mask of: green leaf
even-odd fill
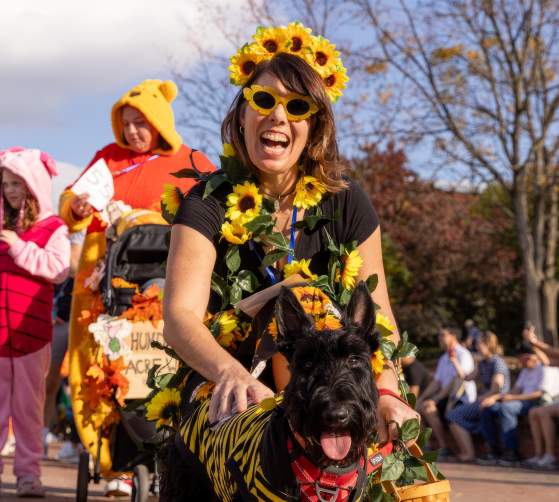
[[[174,375],[173,373],[168,373],[160,375],[156,376],[156,381],[159,388],[163,390],[164,389],[168,386]]]
[[[381,481],[391,481],[399,479],[403,472],[405,467],[403,462],[397,458],[394,454],[389,454],[384,460],[382,466]]]
[[[182,178],[195,179],[199,180],[201,177],[199,172],[194,170],[194,169],[189,168],[185,168],[173,173],[171,173],[171,175],[177,178]]]
[[[438,457],[439,453],[438,449],[433,451],[428,451],[423,453],[422,459],[426,462],[431,463],[436,462],[436,461]]]
[[[268,214],[264,214],[257,216],[249,222],[244,225],[247,230],[252,233],[257,235],[262,233],[273,227],[273,220],[272,215]]]
[[[231,303],[234,305],[242,299],[242,291],[240,287],[237,283],[234,283],[231,287],[230,293]]]
[[[207,198],[210,195],[220,186],[227,181],[226,174],[220,173],[209,177],[206,182],[205,188],[204,190],[203,199]]]
[[[147,386],[152,389],[158,389],[156,382],[156,374],[158,370],[161,366],[157,364],[150,368],[148,372],[147,379]]]
[[[289,244],[286,238],[282,233],[278,232],[274,232],[274,233],[267,235],[262,236],[262,240],[267,244],[274,247],[287,250],[289,248]]]
[[[272,251],[266,255],[262,261],[262,266],[265,267],[272,265],[276,262],[281,259],[288,254],[287,251],[283,250],[274,250]]]
[[[251,179],[251,174],[246,167],[245,168],[242,164],[236,157],[226,157],[221,155],[220,158],[221,164],[221,168],[226,174],[232,184],[236,184]]]
[[[234,273],[238,270],[241,264],[240,252],[238,246],[230,246],[226,254],[225,258],[226,264],[229,270]]]
[[[390,339],[383,337],[380,342],[380,347],[382,352],[386,359],[387,359],[391,360],[393,354],[396,349],[396,345]]]
[[[367,278],[366,283],[369,292],[372,293],[376,288],[378,284],[378,275],[376,274],[372,274]]]
[[[411,407],[415,409],[417,397],[416,396],[414,393],[409,392],[405,394],[406,400],[409,404]]]
[[[432,433],[432,429],[430,428],[425,428],[424,430],[420,432],[419,437],[418,435],[417,443],[420,448],[423,448],[427,443]]]
[[[345,306],[348,304],[351,297],[351,291],[347,289],[344,288],[341,293],[339,297],[339,302],[340,306]]]
[[[401,435],[400,439],[406,442],[413,440],[417,438],[420,431],[420,425],[419,420],[414,418],[407,420],[402,424],[401,429]]]
[[[401,358],[410,356],[414,356],[418,353],[418,348],[410,342],[406,341],[407,342],[400,342],[396,351],[394,355],[395,358]]]
[[[241,270],[237,276],[235,283],[244,291],[251,293],[259,286],[259,282],[256,276],[251,272],[247,270]]]

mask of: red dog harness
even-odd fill
[[[291,467],[300,488],[301,500],[307,502],[349,502],[351,493],[357,488],[359,493],[367,477],[381,466],[384,458],[392,452],[394,445],[390,442],[365,460],[361,457],[356,464],[346,468],[329,467],[322,469],[314,465],[301,448],[301,452],[291,463]],[[294,449],[292,438],[288,438],[288,450],[291,456]]]

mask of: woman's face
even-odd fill
[[[491,354],[492,355],[490,350],[488,346],[480,340],[478,339],[476,346],[479,353],[480,353],[482,357],[486,358],[490,358]]]
[[[126,141],[133,151],[140,153],[146,153],[153,150],[157,146],[159,139],[159,133],[147,120],[141,112],[135,108],[130,106],[125,106],[122,110],[122,121],[123,133]]]
[[[286,172],[296,165],[307,143],[310,129],[309,119],[295,122],[288,121],[284,107],[281,103],[267,116],[261,114],[245,104],[244,111],[241,117],[241,123],[244,129],[244,139],[249,158],[260,171],[267,174],[281,174]],[[281,97],[291,93],[276,76],[270,73],[264,73],[253,83],[273,88]]]
[[[19,209],[22,205],[28,193],[26,184],[22,178],[14,174],[6,169],[2,169],[2,190],[4,198],[5,198],[10,206],[14,209]]]

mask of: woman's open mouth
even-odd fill
[[[278,132],[266,131],[260,136],[260,140],[265,150],[275,154],[285,151],[290,144],[290,140],[286,134]]]

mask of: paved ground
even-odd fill
[[[497,467],[482,467],[470,465],[452,464],[440,464],[441,469],[451,481],[452,487],[451,502],[476,502],[480,501],[499,502],[530,502],[559,501],[559,472],[548,473],[519,469],[513,469]],[[65,465],[53,460],[44,461],[43,470],[43,481],[48,490],[47,501],[58,502],[67,502],[75,499],[75,490],[77,471],[76,465]],[[7,458],[0,497],[1,501],[18,500],[15,496],[15,480],[11,473],[12,459]],[[90,483],[90,501],[110,501],[102,496],[102,485],[96,485]]]

